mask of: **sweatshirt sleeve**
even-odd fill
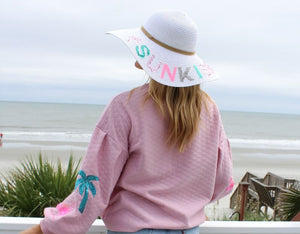
[[[219,135],[218,154],[218,159],[217,164],[215,184],[213,196],[211,200],[211,202],[213,202],[229,194],[232,190],[234,186],[234,184],[232,172],[232,157],[231,152],[230,145],[225,133],[221,120],[220,121]]]
[[[93,133],[87,151],[77,178],[74,190],[65,200],[54,208],[46,208],[44,211],[45,218],[41,221],[41,227],[44,234],[64,233],[66,234],[77,233],[86,233],[94,221],[98,216],[103,217],[109,204],[110,197],[122,171],[128,157],[128,149],[123,147],[128,143],[124,141],[129,130],[126,127],[128,120],[120,115],[117,116],[118,122],[114,117],[115,111],[120,107],[114,107],[115,103],[111,103],[102,116]],[[118,121],[123,118],[123,122]],[[123,127],[119,127],[122,122]],[[119,142],[121,137],[123,142]],[[117,131],[113,128],[119,128]],[[108,131],[103,130],[105,127]],[[118,136],[114,133],[118,132]]]

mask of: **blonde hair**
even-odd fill
[[[168,133],[167,144],[170,146],[177,146],[180,152],[183,152],[186,146],[190,143],[198,129],[200,118],[202,97],[205,93],[201,91],[200,86],[201,85],[197,85],[188,87],[172,87],[163,85],[151,79],[149,83],[149,89],[144,102],[145,102],[151,98],[155,102],[158,109],[161,113],[168,121]]]

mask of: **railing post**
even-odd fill
[[[290,221],[300,221],[300,212],[296,213],[298,214]]]
[[[239,188],[241,193],[240,210],[240,216],[239,221],[243,221],[244,219],[245,212],[245,208],[247,196],[249,184],[248,182],[240,182],[239,184]]]

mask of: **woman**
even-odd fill
[[[200,83],[216,79],[216,74],[195,54],[198,32],[196,25],[183,11],[159,11],[152,15],[141,28],[121,30],[110,32],[123,41],[130,49],[136,60],[135,66],[146,71],[150,78],[150,82],[129,92],[122,93],[115,97],[105,110],[93,133],[74,191],[61,203],[54,208],[45,208],[45,216],[40,225],[27,231],[31,233],[85,233],[98,216],[102,218],[109,233],[122,232],[157,232],[161,233],[174,232],[199,233],[198,225],[205,221],[204,209],[206,205],[228,194],[233,187],[232,176],[232,165],[230,147],[225,134],[217,106],[199,87]]]

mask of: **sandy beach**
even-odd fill
[[[237,186],[244,174],[248,171],[260,177],[264,177],[267,172],[271,172],[283,177],[300,180],[300,150],[287,150],[257,149],[253,148],[249,149],[245,148],[236,148],[232,147],[233,165],[234,169],[233,170],[234,180]],[[4,174],[9,170],[21,164],[28,156],[30,157],[37,158],[40,152],[54,163],[58,157],[64,165],[67,161],[71,153],[76,160],[84,157],[88,144],[83,142],[55,142],[37,141],[23,142],[5,141],[0,149],[0,171]],[[207,205],[206,211],[207,215],[210,219],[214,219],[217,213],[218,217],[222,218],[223,214],[230,214],[229,205],[230,195],[220,200],[218,203]]]
[[[260,177],[263,177],[267,172],[271,172],[280,176],[288,178],[292,178],[300,180],[300,150],[289,150],[255,149],[242,149],[232,148],[233,162],[233,168],[234,178],[237,183],[240,180],[247,170]]]
[[[234,168],[233,173],[235,182],[238,182],[247,171],[254,173],[258,176],[263,177],[267,172],[271,172],[287,178],[294,178],[300,180],[300,150],[287,150],[257,149],[253,148],[249,149],[245,148],[236,148],[232,147],[233,165]],[[87,149],[88,143],[84,142],[55,142],[37,141],[19,142],[19,146],[17,142],[11,141],[5,141],[0,149],[0,170],[4,172],[11,168],[20,165],[20,162],[24,161],[27,156],[37,157],[40,152],[45,156],[54,161],[58,158],[63,162],[67,162],[67,160],[71,153],[75,159],[83,158]]]
[[[58,157],[62,163],[66,164],[71,153],[76,161],[84,157],[88,144],[89,143],[77,142],[60,142],[32,141],[17,142],[15,141],[5,141],[0,149],[0,171],[4,174],[9,170],[17,166],[20,166],[20,163],[24,161],[27,157],[38,158],[39,153],[46,157],[51,161],[56,162]]]

